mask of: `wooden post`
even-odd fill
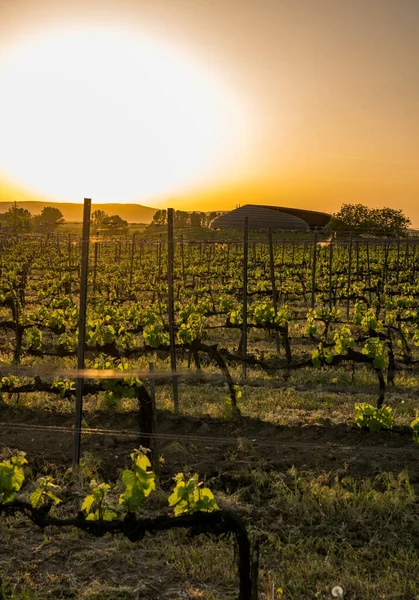
[[[136,236],[135,232],[132,237],[131,257],[130,258],[130,272],[129,285],[130,289],[132,287],[133,275],[133,271],[135,252],[135,234]]]
[[[396,283],[399,284],[400,268],[400,238],[398,238],[397,243],[397,256],[396,275]]]
[[[181,266],[183,283],[185,283],[185,270],[184,251],[184,247],[183,234],[181,234],[180,242],[181,254]]]
[[[174,409],[175,414],[178,414],[179,410],[178,401],[178,382],[175,374],[176,370],[175,328],[174,305],[173,266],[174,268],[174,246],[173,221],[174,209],[169,207],[168,212],[168,295],[168,312],[169,326],[170,344],[171,366],[173,374],[172,381],[172,385]]]
[[[276,285],[275,276],[273,243],[272,232],[269,228],[269,246],[270,268],[270,274],[272,290],[272,298],[274,309],[275,318],[277,314],[277,306],[278,306]],[[280,351],[280,344],[279,333],[277,329],[275,329],[275,339],[276,347],[278,354]]]
[[[96,240],[94,243],[94,264],[93,283],[93,294],[95,294],[96,290],[97,267],[98,257],[98,243]]]
[[[242,337],[243,372],[243,378],[246,378],[247,374],[247,298],[248,276],[248,218],[247,215],[244,219],[244,227],[243,250],[243,314]]]
[[[157,432],[157,419],[156,396],[155,389],[154,368],[154,363],[149,361],[150,383],[150,395],[152,403],[152,411],[153,415],[152,426],[152,432],[155,433]],[[153,437],[150,441],[150,447],[152,451],[152,468],[155,473],[158,473],[160,465],[159,458],[159,445],[157,437]]]
[[[348,250],[348,262],[347,283],[347,309],[346,313],[347,319],[349,319],[350,307],[350,297],[349,299],[350,294],[351,280],[352,258],[352,231],[350,234],[350,240]]]
[[[371,305],[372,301],[371,282],[371,277],[370,256],[369,247],[369,243],[367,240],[366,245],[367,266],[367,283],[369,290],[369,304]]]
[[[80,293],[78,336],[77,363],[77,369],[84,369],[85,332],[86,318],[89,252],[90,221],[91,205],[91,199],[84,198],[84,205],[82,243],[82,257],[81,270]],[[76,383],[76,411],[74,433],[73,460],[73,473],[77,472],[80,460],[81,431],[83,400],[83,378],[78,377]]]
[[[330,310],[332,309],[333,301],[333,289],[332,291],[333,284],[333,280],[332,276],[333,272],[333,242],[330,242],[329,247],[329,306]]]
[[[355,243],[356,251],[356,266],[355,277],[355,281],[358,281],[359,275],[359,242],[357,239]]]
[[[317,232],[315,232],[314,237],[313,250],[312,273],[312,280],[311,303],[311,308],[314,309],[315,303],[315,299],[316,279],[317,257]]]

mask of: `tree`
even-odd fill
[[[52,207],[44,207],[39,215],[35,215],[33,218],[33,223],[36,227],[48,230],[50,231],[52,229],[59,223],[65,221],[62,212],[58,208]]]
[[[92,225],[96,228],[98,229],[102,227],[103,221],[104,219],[109,217],[105,211],[97,209],[92,214]]]
[[[160,210],[157,210],[153,217],[152,221],[152,225],[166,225],[167,223],[167,211],[163,209],[158,209]]]
[[[411,223],[410,219],[404,215],[401,209],[394,209],[386,207],[382,209],[373,209],[371,212],[371,218],[373,226],[377,233],[387,236],[406,236],[408,227]]]
[[[30,231],[32,228],[32,215],[27,209],[21,208],[16,204],[14,206],[10,207],[8,211],[2,215],[3,219],[2,219],[6,226],[12,229],[13,231],[18,232]]]
[[[185,211],[177,210],[175,211],[174,212],[174,226],[180,228],[184,228],[188,226],[189,217],[189,213]]]
[[[410,223],[410,219],[404,215],[401,209],[381,208],[383,209],[373,209],[361,204],[343,204],[340,210],[334,214],[327,228],[332,231],[352,231],[358,233],[369,233],[377,235],[392,236],[405,236]]]
[[[105,216],[102,221],[102,228],[107,230],[110,235],[115,235],[119,236],[128,234],[128,222],[120,217],[119,215],[114,215],[110,216]]]
[[[332,228],[340,229],[357,230],[357,231],[370,229],[371,225],[370,221],[371,217],[371,209],[364,205],[360,204],[349,204],[347,203],[342,205],[341,209],[333,215],[332,219],[333,223],[331,223]]]
[[[201,227],[202,225],[202,217],[201,213],[197,212],[192,212],[194,213],[190,214],[190,223],[191,227],[196,228]]]

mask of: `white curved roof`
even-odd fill
[[[213,229],[235,229],[242,230],[244,227],[244,220],[247,215],[248,219],[248,224],[249,230],[266,230],[270,229],[273,231],[305,231],[309,230],[309,226],[305,221],[298,217],[265,207],[254,205],[245,205],[245,206],[235,209],[213,220],[209,226]]]

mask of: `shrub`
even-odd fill
[[[391,407],[385,406],[379,408],[375,408],[371,405],[366,403],[355,405],[355,421],[359,427],[363,428],[367,427],[370,432],[376,432],[382,429],[391,429],[394,425],[394,416]],[[418,424],[418,430],[419,428],[419,422]]]
[[[414,442],[419,443],[419,415],[417,415],[415,419],[410,423],[410,427],[411,427],[413,431],[413,435],[412,438]]]

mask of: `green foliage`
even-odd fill
[[[369,404],[365,403],[355,405],[355,413],[354,417],[357,425],[362,428],[367,428],[372,432],[376,432],[382,429],[391,429],[394,425],[395,422],[393,413],[391,407],[385,406],[380,408],[376,408]]]
[[[186,323],[181,323],[177,333],[177,339],[178,343],[185,344],[191,344],[195,340],[200,340],[203,335],[205,322],[202,314],[198,313],[191,313],[187,318]]]
[[[23,466],[28,463],[25,457],[25,453],[21,452],[10,458],[12,459],[0,462],[0,504],[5,504],[14,500],[16,492],[20,490],[25,478]]]
[[[108,408],[113,408],[117,406],[120,399],[125,398],[136,398],[138,395],[138,391],[143,385],[141,380],[136,377],[129,377],[125,378],[117,379],[112,378],[102,380],[103,389],[106,391],[106,399]],[[115,370],[123,372],[129,369],[129,362],[125,359],[114,359],[101,355],[94,361],[93,368],[96,369]]]
[[[373,366],[379,369],[384,369],[386,366],[388,358],[387,355],[387,349],[384,343],[380,338],[372,337],[367,340],[362,350],[362,353],[373,359]]]
[[[169,506],[173,508],[175,517],[182,514],[192,514],[199,511],[212,512],[219,509],[212,492],[207,488],[202,488],[202,482],[199,482],[198,475],[196,474],[186,480],[184,474],[180,473],[174,477],[176,485],[172,493],[168,498]]]
[[[111,486],[105,483],[97,483],[94,479],[90,483],[92,493],[86,497],[83,501],[81,508],[86,514],[86,520],[102,520],[109,521],[117,517],[117,514],[113,506],[109,501],[108,497]]]
[[[29,347],[30,347],[36,350],[39,350],[42,346],[43,335],[42,332],[39,328],[35,327],[32,327],[27,330],[26,331],[26,337]]]
[[[52,382],[52,387],[56,389],[58,391],[61,398],[64,398],[73,393],[75,393],[76,387],[75,381],[71,380],[54,380],[53,384]]]
[[[39,226],[52,226],[64,220],[62,212],[56,207],[45,206],[39,215],[35,215],[33,219],[34,221],[34,225]]]
[[[325,346],[321,341],[317,347],[312,353],[312,360],[313,366],[318,367],[325,363],[328,364],[333,364],[333,357],[330,348]]]
[[[4,387],[9,387],[11,388],[17,386],[19,381],[17,377],[15,376],[9,376],[7,377],[1,377],[0,380],[0,390]]]
[[[355,343],[350,327],[348,325],[344,325],[335,333],[334,338],[335,345],[334,349],[334,353],[338,355],[342,355],[346,353],[349,347],[352,347]]]
[[[31,495],[29,500],[33,508],[38,508],[41,506],[48,504],[52,504],[56,505],[60,503],[61,499],[57,495],[57,493],[60,493],[61,489],[58,485],[54,484],[52,477],[46,476],[38,479],[37,483],[38,487]]]
[[[412,438],[414,442],[415,442],[419,444],[419,413],[414,420],[410,423],[410,427],[412,428],[413,432]]]
[[[407,230],[410,224],[410,219],[404,215],[401,209],[392,209],[387,207],[380,209],[373,209],[361,204],[351,204],[347,203],[342,205],[341,209],[333,215],[332,221],[329,225],[329,229],[334,230],[344,230],[358,232],[373,233],[380,236],[403,236],[407,234]]]
[[[143,333],[144,341],[145,345],[150,346],[156,348],[162,345],[169,345],[169,336],[168,332],[164,331],[163,325],[159,323],[150,324],[144,327]]]
[[[133,468],[129,470],[124,470],[122,474],[122,482],[125,488],[124,492],[119,496],[119,504],[124,506],[130,512],[136,512],[146,497],[148,497],[153,490],[154,492],[156,486],[154,473],[151,470],[151,464],[148,458],[140,449],[131,454],[131,458],[133,462]]]

